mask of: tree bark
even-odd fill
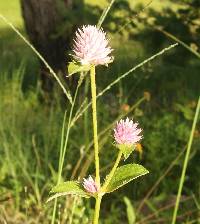
[[[21,0],[22,13],[24,20],[26,30],[31,42],[55,71],[56,72],[61,71],[66,74],[66,67],[69,57],[67,52],[70,48],[71,38],[73,30],[73,22],[77,21],[67,21],[68,23],[71,22],[72,25],[70,26],[62,32],[60,32],[59,28],[62,27],[66,20],[66,16],[67,12],[72,13],[73,9],[73,4],[76,0]],[[42,84],[45,90],[51,89],[52,83],[49,74],[44,65],[41,65],[42,70],[41,74],[42,78]],[[57,4],[62,4],[61,7]],[[79,5],[81,1],[83,0],[79,0]]]

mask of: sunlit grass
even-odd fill
[[[18,0],[12,0],[8,1],[4,0],[1,0],[0,3],[0,13],[1,13],[9,19],[16,27],[21,28],[23,24],[23,21],[21,16],[20,1]],[[5,28],[7,28],[7,26],[4,22],[0,21],[0,29]]]
[[[175,2],[171,3],[173,2],[169,0],[162,1],[164,0],[138,0],[134,1],[132,0],[128,0],[129,3],[132,9],[137,9],[137,7],[143,5],[143,6],[148,5],[148,8],[153,9],[157,11],[161,11],[166,8],[170,8],[171,9],[176,10],[182,6],[180,5]],[[85,0],[85,2],[92,5],[96,5],[101,7],[103,8],[107,6],[109,1],[111,0]]]
[[[141,0],[133,1],[129,0],[130,3],[133,9],[136,8],[137,5],[145,5],[149,4],[148,8],[149,8],[153,9],[157,11],[161,11],[165,8],[169,8],[175,10],[179,8],[180,6],[180,4],[178,4],[169,0],[164,0],[166,1],[160,0]]]
[[[43,192],[47,192],[54,181],[55,183],[57,169],[56,160],[58,156],[59,142],[64,111],[62,106],[59,104],[60,98],[56,88],[52,93],[52,104],[48,105],[41,103],[39,99],[42,92],[40,88],[32,87],[31,91],[22,91],[23,79],[28,76],[28,72],[23,73],[25,68],[12,71],[12,67],[19,67],[19,61],[27,57],[32,62],[34,58],[24,54],[24,50],[30,51],[26,46],[4,23],[0,22],[0,68],[1,86],[0,97],[1,101],[0,110],[1,116],[0,151],[2,156],[0,162],[2,164],[1,180],[3,184],[8,180],[8,188],[2,188],[6,190],[13,191],[17,201],[24,200],[20,194],[23,190],[24,185],[28,186],[28,196],[26,199],[29,203],[30,208],[39,206],[45,199]],[[105,98],[98,100],[101,107],[100,114],[101,118],[99,122],[101,127],[109,124],[111,118],[115,117],[120,111],[121,103],[131,104],[146,90],[152,91],[152,101],[131,114],[138,119],[143,121],[145,131],[144,146],[144,154],[146,162],[141,160],[150,167],[147,161],[154,165],[147,187],[151,186],[156,179],[170,162],[179,152],[184,144],[184,139],[187,139],[187,133],[189,129],[187,125],[190,121],[185,120],[181,111],[175,111],[172,104],[179,102],[188,102],[189,98],[194,101],[197,90],[198,81],[194,81],[198,76],[199,66],[187,63],[180,67],[169,63],[162,56],[157,65],[150,63],[144,67],[142,71],[138,70],[128,81],[124,80],[111,91],[105,94]],[[115,62],[111,66],[112,71],[106,72],[102,69],[98,80],[99,84],[99,92],[112,80],[120,74],[146,57],[150,52],[145,49],[143,44],[149,41],[147,39],[126,41],[119,39],[117,35],[111,40],[114,47]],[[79,136],[84,136],[84,132],[81,128],[82,122],[80,118],[78,126],[73,126],[72,137],[70,141],[70,149],[67,158],[67,162],[73,159],[74,163],[72,164],[67,163],[65,170],[66,177],[71,174],[70,166],[74,165],[76,156],[79,155],[79,148],[85,143],[85,139]],[[0,0],[0,13],[2,13],[16,26],[23,30],[20,12],[19,0],[11,0],[7,2],[4,0]],[[176,192],[171,190],[170,181],[174,178],[170,176],[161,183],[162,194],[169,192]],[[154,0],[150,7],[159,10],[165,6],[172,6],[168,1]],[[99,0],[88,0],[86,1],[104,7],[111,1]],[[118,213],[116,208],[113,216],[109,216],[111,221],[108,223],[118,223],[113,221],[116,216],[124,212],[121,209]],[[109,147],[104,152],[102,164],[105,160],[110,160]],[[130,0],[133,7],[140,2],[147,4],[149,0],[142,0],[134,1]],[[136,197],[142,189],[130,193]],[[112,205],[115,207],[115,202],[119,203],[119,201],[113,200]],[[187,76],[192,73],[194,78],[192,79]],[[5,69],[5,75],[2,71],[2,64]],[[176,185],[173,181],[173,189],[176,189]],[[12,180],[13,176],[17,177],[13,183]],[[169,95],[173,90],[173,97]],[[155,95],[158,89],[159,96]],[[177,162],[176,169],[180,168]],[[35,72],[34,77],[40,73]],[[194,155],[196,151],[197,145],[194,149]],[[120,104],[117,103],[120,96]],[[9,184],[13,186],[9,190]],[[161,195],[165,201],[165,195]],[[196,166],[191,165],[194,170]],[[172,174],[176,176],[176,171]],[[110,137],[110,133],[106,136]],[[35,223],[39,223],[36,219]],[[17,63],[14,63],[17,58]],[[180,46],[177,51],[182,47]],[[21,205],[24,210],[26,209]]]
[[[16,27],[21,28],[23,27],[23,20],[21,14],[20,0],[12,0],[8,1],[4,0],[1,0],[0,3],[0,13],[1,13],[9,19]],[[169,7],[174,9],[175,10],[181,6],[176,3],[173,3],[173,4],[168,0],[164,1],[160,0],[153,0],[151,4],[147,7],[149,8],[153,8],[155,10],[159,11],[164,9],[165,8]],[[106,7],[107,6],[109,1],[103,0],[85,0],[85,3],[92,5],[96,5],[102,8],[102,9]],[[135,1],[129,0],[129,2],[132,8],[135,9],[136,9],[138,5],[146,5],[151,1],[149,0],[139,0]],[[0,29],[7,28],[7,26],[4,22],[0,21]]]

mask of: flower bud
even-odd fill
[[[89,176],[87,179],[83,178],[83,186],[85,190],[89,193],[95,194],[94,193],[98,192],[99,188],[99,187],[90,175]]]

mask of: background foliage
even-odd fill
[[[179,154],[185,150],[189,135],[200,88],[200,59],[183,47],[179,46],[145,66],[120,82],[106,94],[99,99],[99,127],[100,133],[120,115],[128,111],[137,101],[143,97],[144,92],[150,96],[150,101],[145,100],[134,109],[129,115],[140,122],[144,132],[144,139],[136,152],[127,162],[139,162],[149,169],[151,173],[142,179],[128,185],[111,196],[107,196],[102,205],[102,218],[101,223],[109,224],[114,223],[131,223],[129,217],[136,215],[137,223],[169,223],[173,208],[184,157]],[[59,87],[55,85],[48,97],[41,88],[39,66],[38,61],[29,48],[0,20],[0,168],[0,222],[15,223],[49,223],[52,211],[52,203],[45,204],[49,190],[56,181],[62,122],[65,110],[69,112],[69,106],[63,97]],[[133,1],[117,0],[102,26],[108,31],[114,50],[115,62],[108,68],[97,68],[98,93],[121,74],[169,44],[174,42],[163,30],[182,40],[193,49],[198,51],[200,44],[199,40],[200,28],[200,9],[198,0],[172,1],[162,1],[154,0],[146,9],[141,11],[148,2],[143,0]],[[198,122],[187,173],[178,219],[180,223],[198,223],[200,188],[199,184],[200,169],[198,165],[200,161],[200,131]],[[94,170],[90,160],[90,151],[86,151],[92,138],[90,116],[86,114],[78,120],[71,130],[69,146],[67,152],[63,179],[69,179],[75,171],[79,156],[83,158],[82,164],[78,169],[82,177],[90,173]],[[66,201],[61,199],[57,216],[59,220],[68,220],[69,224],[73,213],[73,223],[87,223],[92,212],[90,204],[86,201],[76,198],[76,206],[70,206],[74,200],[70,197]],[[18,0],[0,1],[0,12],[25,34]],[[110,169],[106,165],[114,162],[111,129],[100,136],[102,175]],[[95,25],[107,2],[86,0],[84,11],[84,21]],[[80,92],[76,109],[80,108],[83,101],[90,97],[87,91],[87,81]],[[150,196],[143,201],[144,197],[161,177],[163,177]],[[70,14],[65,17],[72,23],[76,23],[77,17]],[[66,30],[63,26],[57,28],[61,34]],[[164,176],[165,171],[173,165],[172,169]],[[173,162],[178,156],[180,158]]]

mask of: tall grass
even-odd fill
[[[18,36],[27,44],[25,45],[28,45],[37,56],[44,64],[49,71],[50,73],[55,79],[60,86],[66,96],[70,102],[71,104],[72,102],[71,96],[69,92],[69,91],[66,90],[66,89],[57,75],[44,58],[37,50],[25,37],[11,22],[6,19],[6,17],[1,14],[0,13],[0,18],[9,26],[13,29]]]
[[[55,100],[51,105],[46,105],[40,102],[42,91],[38,85],[24,92],[23,86],[25,67],[23,63],[19,68],[10,73],[1,73],[0,80],[1,89],[0,96],[1,103],[0,106],[0,149],[1,153],[0,162],[2,168],[1,171],[1,180],[5,184],[2,189],[2,193],[6,196],[10,191],[12,200],[16,202],[15,206],[19,210],[23,209],[26,204],[21,198],[25,187],[27,190],[27,197],[25,201],[28,201],[29,206],[35,206],[41,209],[43,201],[52,178],[49,179],[50,171],[54,169],[55,165],[54,159],[58,157],[55,149],[59,143],[58,138],[60,131],[62,117],[63,111],[63,107],[60,103],[60,98],[59,91],[53,95]],[[6,189],[9,189],[7,193]]]
[[[192,144],[194,135],[194,132],[196,127],[199,114],[200,110],[200,95],[199,97],[195,114],[194,118],[190,135],[186,152],[185,157],[184,163],[183,165],[182,172],[180,180],[179,188],[178,190],[176,202],[174,211],[172,220],[172,224],[175,224],[176,222],[177,214],[180,201],[182,191],[185,178],[187,166],[188,166],[189,158]]]

